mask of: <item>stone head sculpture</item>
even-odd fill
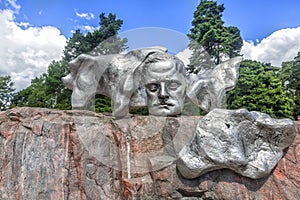
[[[185,67],[182,61],[175,56],[162,51],[156,51],[147,55],[143,61],[134,69],[132,73],[128,73],[122,81],[121,79],[119,86],[114,94],[114,116],[119,117],[125,116],[129,110],[129,101],[132,97],[138,88],[142,88],[145,92],[146,104],[151,115],[166,116],[174,116],[180,114],[183,108],[185,96],[185,91],[187,84]]]
[[[142,76],[141,80],[143,85],[144,85],[147,96],[147,105],[149,112],[149,114],[153,115],[166,116],[172,116],[177,115],[181,113],[183,108],[185,97],[185,92],[187,84],[186,81],[186,73],[184,65],[181,60],[172,55],[159,52],[152,54],[145,60],[145,63],[142,67]]]

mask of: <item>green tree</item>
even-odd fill
[[[91,46],[87,40],[86,39],[86,38],[80,30],[79,29],[75,31],[72,36],[67,42],[67,44],[63,52],[64,55],[63,60],[67,62],[69,62],[75,58],[79,55],[83,53],[87,53],[87,52],[91,51]]]
[[[116,15],[111,13],[106,17],[104,13],[101,13],[99,17],[100,20],[99,25],[100,27],[92,32],[88,32],[85,36],[80,30],[76,30],[72,37],[68,41],[64,51],[64,61],[69,62],[75,58],[79,55],[83,53],[94,55],[119,53],[126,49],[126,45],[127,39],[125,38],[122,39],[117,36],[118,32],[121,28],[123,21],[119,19],[116,19]]]
[[[191,62],[188,68],[190,72],[196,73],[203,68],[211,68],[211,61],[216,64],[218,64],[226,59],[239,55],[243,42],[238,28],[232,26],[226,27],[222,19],[222,13],[225,9],[224,4],[218,5],[216,1],[208,0],[202,0],[194,13],[194,18],[192,22],[192,27],[188,36],[190,40],[190,44],[189,46],[193,51]],[[207,52],[209,56],[206,55]]]
[[[63,60],[59,61],[53,61],[48,68],[46,77],[45,78],[45,89],[47,96],[47,97],[49,104],[47,107],[51,108],[60,109],[71,109],[71,90],[67,89],[63,84],[61,80],[64,76],[68,73],[67,62]]]
[[[10,76],[0,76],[0,111],[2,111],[8,109],[10,107],[11,101],[13,97],[13,94],[15,90],[13,81],[12,81]]]
[[[289,97],[288,93],[284,90],[282,81],[277,77],[278,68],[273,67],[269,64],[264,64],[256,61],[246,60],[241,63],[240,68],[240,74],[239,79],[236,86],[234,90],[230,91],[227,95],[227,108],[232,109],[245,108],[251,111],[257,111],[267,113],[273,117],[280,118],[286,118],[284,117],[292,118],[293,112],[293,100]]]
[[[123,21],[119,19],[116,19],[116,15],[111,13],[106,17],[104,13],[101,13],[99,17],[100,19],[99,25],[99,29],[93,32],[86,35],[87,42],[91,45],[91,49],[90,50],[92,55],[96,55],[103,54],[101,55],[119,53],[126,49],[126,45],[127,39],[125,38],[122,39],[117,36],[118,32],[121,28]]]
[[[11,102],[11,106],[10,106],[11,108],[19,106],[17,107],[24,107],[28,106],[28,98],[31,93],[31,91],[29,89],[30,86],[26,88],[22,90],[21,90],[14,94],[12,99]]]
[[[300,115],[300,52],[298,52],[297,56],[291,61],[282,63],[281,69],[279,72],[279,77],[282,81],[284,84],[284,86],[287,91],[291,96],[295,103],[293,116],[296,118]]]
[[[12,101],[12,105],[11,107],[19,106],[39,107],[43,107],[48,108],[49,102],[49,101],[45,88],[46,87],[45,82],[46,74],[43,74],[39,76],[41,77],[37,77],[32,80],[30,86],[16,93]]]
[[[67,62],[63,61],[53,61],[49,66],[47,72],[33,79],[30,86],[16,93],[12,101],[12,107],[19,106],[39,107],[61,109],[71,109],[70,96],[71,98],[71,91],[65,88],[61,80],[61,78],[67,74]]]

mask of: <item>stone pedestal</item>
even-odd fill
[[[229,170],[217,170],[191,180],[184,179],[177,171],[175,162],[179,151],[191,138],[200,116],[184,116],[176,118],[171,117],[133,116],[120,120],[115,120],[112,116],[85,111],[64,111],[36,108],[17,108],[0,113],[0,199],[157,199],[298,199],[300,191],[300,133],[296,136],[293,142],[270,176],[255,180],[243,177]]]

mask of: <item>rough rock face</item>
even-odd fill
[[[62,111],[34,108],[16,108],[5,112],[0,112],[0,199],[156,199],[298,199],[300,190],[300,134],[296,136],[293,142],[270,176],[256,180],[243,177],[232,171],[224,169],[210,172],[198,178],[190,180],[185,179],[177,172],[176,165],[177,154],[190,139],[198,122],[201,117],[184,117],[174,118],[133,116],[120,120],[115,120],[111,117],[86,111]]]
[[[297,132],[294,122],[288,119],[274,119],[266,114],[254,111],[250,112],[245,109],[234,110],[214,109],[200,120],[197,125],[195,133],[191,143],[184,147],[180,153],[177,167],[185,178],[196,178],[210,171],[225,168],[230,169],[244,176],[255,179],[264,177],[270,173],[282,157],[284,151],[292,142]]]

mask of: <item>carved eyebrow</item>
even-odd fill
[[[157,80],[152,80],[148,82],[145,83],[145,85],[154,84],[159,84],[161,82],[174,82],[180,84],[182,84],[182,82],[178,80],[170,79],[169,79],[165,78],[167,79]]]
[[[180,84],[181,84],[181,81],[177,80],[173,80],[171,79],[166,81],[170,82],[174,82]]]

